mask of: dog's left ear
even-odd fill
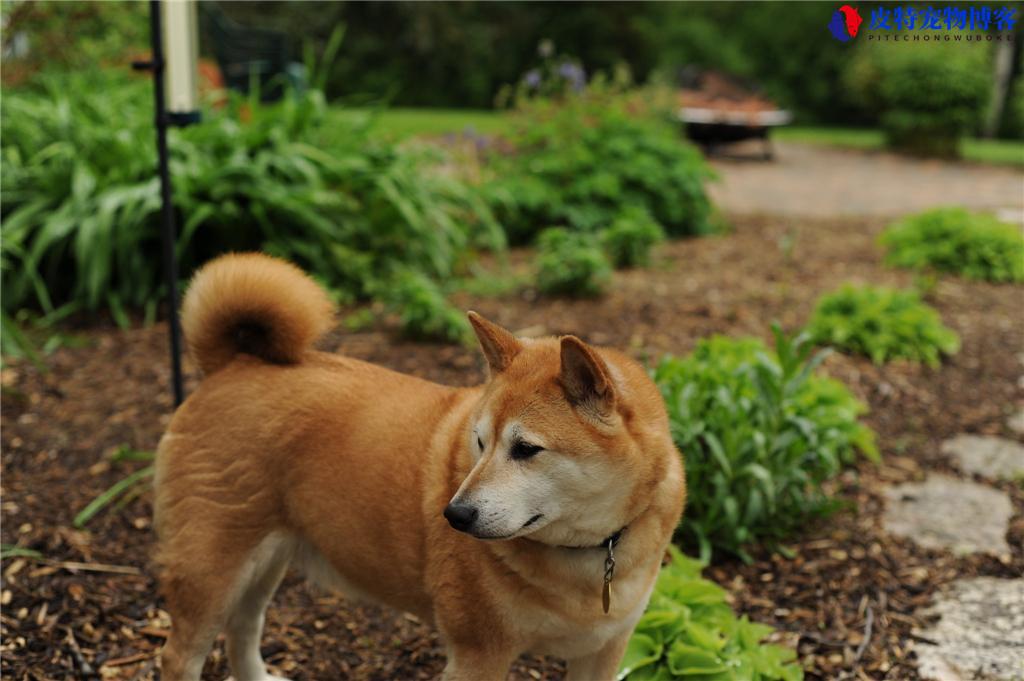
[[[614,411],[616,399],[615,391],[607,365],[596,352],[575,336],[566,336],[561,339],[560,350],[561,361],[560,381],[570,403],[601,418],[609,416]]]
[[[474,311],[469,311],[467,315],[477,337],[492,374],[500,373],[505,370],[522,348],[521,343],[507,330],[500,326],[489,321]]]

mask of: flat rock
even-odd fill
[[[1013,415],[1008,419],[1007,424],[1010,429],[1019,434],[1024,435],[1024,408],[1021,408]]]
[[[1024,446],[1014,440],[998,437],[961,434],[943,442],[941,451],[953,457],[958,463],[961,469],[968,473],[981,475],[993,479],[1004,478],[1011,479],[1024,474]]]
[[[1011,501],[1005,493],[986,486],[939,474],[929,474],[924,482],[899,485],[886,490],[887,503],[883,522],[888,533],[910,538],[923,547],[945,549],[961,554],[984,552],[1000,555],[1009,554],[1010,548],[1005,538],[1012,510]]]
[[[919,614],[925,616],[939,616],[938,620],[926,630],[919,632],[920,639],[934,641],[936,645],[921,643],[915,645],[921,677],[938,681],[957,681],[963,679],[977,679],[1015,681],[1024,678],[1024,579],[1000,579],[989,576],[956,581],[945,589],[932,606]]]

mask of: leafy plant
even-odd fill
[[[960,45],[933,43],[905,44],[906,49],[892,50],[880,44],[862,43],[846,75],[847,86],[868,106],[881,111],[880,121],[890,147],[910,153],[931,156],[960,156],[960,139],[975,128],[985,107],[991,86],[985,50],[962,50]]]
[[[795,661],[796,652],[783,646],[760,643],[774,631],[770,626],[750,622],[745,615],[739,618],[732,612],[724,589],[701,576],[702,563],[684,556],[675,547],[671,547],[672,560],[660,573],[646,611],[639,621],[630,640],[617,679],[633,681],[668,681],[672,679],[731,681],[801,681],[804,672]]]
[[[883,233],[880,240],[887,250],[886,261],[897,266],[919,269],[932,268],[936,270],[955,273],[973,279],[1000,282],[1024,282],[1024,235],[1016,226],[1002,222],[990,214],[969,212],[959,206],[934,209],[908,217],[892,225]]]
[[[485,203],[461,181],[433,170],[438,158],[431,152],[397,146],[370,135],[366,119],[327,118],[322,92],[290,93],[278,104],[261,104],[257,96],[231,99],[225,108],[206,112],[203,124],[172,132],[170,146],[175,205],[179,212],[178,252],[183,274],[223,251],[260,249],[292,260],[348,299],[365,299],[401,267],[438,281],[456,274],[479,248],[502,249],[505,238]],[[6,92],[2,116],[3,306],[8,311],[32,305],[47,313],[66,303],[83,310],[105,309],[125,323],[131,308],[143,308],[151,319],[162,292],[158,225],[159,191],[155,175],[149,85],[101,71],[41,78],[37,88]]]
[[[442,340],[463,343],[468,342],[471,329],[463,312],[449,305],[439,285],[423,274],[412,270],[404,269],[398,271],[382,288],[378,296],[383,299],[389,307],[399,315],[403,330],[409,337],[422,340]]]
[[[688,512],[677,533],[684,542],[698,546],[702,559],[709,559],[714,551],[726,551],[749,561],[744,545],[758,541],[776,549],[780,541],[802,528],[808,518],[825,514],[835,507],[821,487],[845,465],[853,462],[856,449],[875,461],[878,457],[873,432],[857,419],[867,410],[842,383],[814,373],[826,353],[812,357],[807,335],[788,338],[776,325],[774,353],[757,339],[731,339],[718,336],[700,341],[692,354],[686,358],[665,357],[656,367],[653,374],[665,398],[674,441],[684,455],[688,489]]]
[[[601,232],[601,241],[615,268],[627,268],[649,265],[653,247],[665,239],[665,231],[644,209],[633,207],[623,211],[610,226]]]
[[[537,287],[543,293],[551,295],[564,295],[578,297],[596,296],[602,293],[610,280],[612,269],[595,235],[586,233],[572,232],[566,229],[557,227],[544,230],[538,240],[538,252],[536,260],[537,276]]]
[[[921,301],[919,295],[913,291],[902,291],[879,287],[858,287],[846,285],[835,292],[822,296],[817,305],[807,329],[815,342],[870,357],[878,365],[891,359],[903,358],[938,366],[942,353],[953,354],[959,349],[959,339],[956,333],[944,326],[937,311]]]
[[[560,226],[583,231],[596,231],[613,223],[626,207],[646,210],[671,236],[706,234],[710,229],[710,206],[703,184],[713,175],[698,151],[682,139],[677,128],[652,110],[641,97],[598,82],[583,92],[557,100],[537,99],[523,105],[510,138],[516,152],[491,158],[492,178],[481,187],[512,243],[528,243],[544,227]]]

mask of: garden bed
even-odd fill
[[[848,506],[788,545],[794,558],[755,553],[755,563],[721,562],[706,572],[734,594],[736,611],[777,627],[784,641],[796,644],[810,678],[916,679],[915,630],[923,624],[914,614],[944,583],[968,575],[1014,576],[1024,572],[1024,493],[1019,485],[1001,483],[1014,500],[1010,558],[958,557],[888,536],[881,530],[882,488],[938,470],[960,475],[940,450],[941,441],[960,432],[1003,434],[1008,410],[1024,398],[1020,349],[1024,346],[1019,287],[969,282],[943,277],[928,298],[962,339],[962,350],[937,369],[900,363],[877,367],[865,359],[832,355],[825,367],[872,407],[866,421],[878,432],[883,464],[862,463],[834,483]],[[144,463],[111,464],[108,457],[121,446],[152,451],[170,415],[164,326],[125,331],[94,327],[77,330],[89,345],[55,351],[44,374],[27,362],[5,367],[3,378],[3,543],[38,550],[43,558],[15,557],[3,560],[2,674],[11,678],[62,678],[89,667],[113,678],[151,678],[167,626],[149,570],[151,496],[146,492],[115,513],[101,513],[84,532],[72,529],[72,516],[96,495]],[[885,267],[874,240],[886,222],[877,219],[807,220],[737,217],[733,235],[665,244],[652,269],[617,272],[609,296],[591,301],[538,299],[530,289],[487,299],[459,293],[454,300],[524,334],[575,333],[594,343],[616,346],[653,361],[665,352],[684,354],[702,337],[714,333],[767,337],[773,319],[792,330],[805,323],[819,295],[849,281],[910,287],[915,275]],[[292,678],[410,679],[435,677],[444,665],[443,649],[430,627],[409,616],[345,602],[289,576],[269,612],[263,650],[271,665]],[[362,332],[337,331],[323,347],[439,381],[467,385],[483,379],[483,370],[476,350],[399,341],[387,322]],[[514,679],[561,678],[559,662],[525,660],[516,665]],[[206,668],[214,679],[228,675],[221,642]],[[525,267],[531,254],[517,251],[510,256],[512,268]]]

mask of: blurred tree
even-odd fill
[[[116,1],[102,2],[49,2],[37,0],[5,1],[0,6],[2,29],[3,85],[16,85],[42,69],[82,69],[114,64],[127,68],[133,56],[148,49],[149,40],[148,8],[145,3]]]

